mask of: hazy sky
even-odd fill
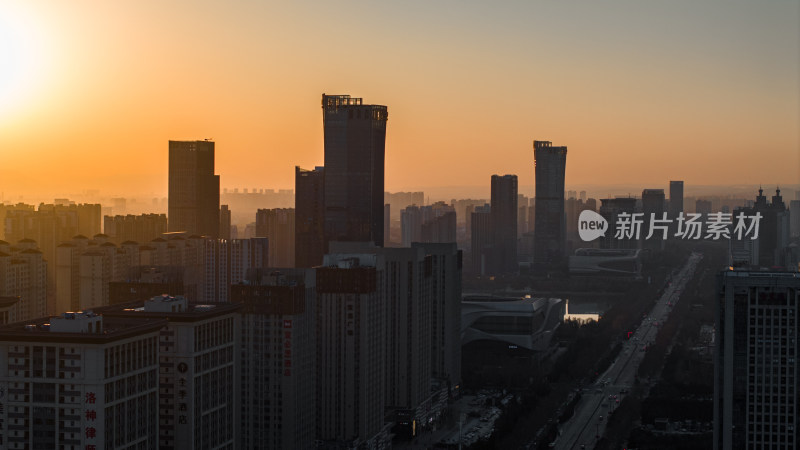
[[[452,185],[488,185],[491,174],[518,173],[521,185],[533,185],[533,139],[568,146],[567,184],[639,183],[644,187],[666,187],[669,179],[685,179],[687,184],[800,183],[800,3],[796,1],[522,1],[516,2],[450,1],[276,2],[254,1],[0,1],[0,190],[8,194],[33,192],[64,193],[97,188],[108,194],[167,193],[167,140],[213,138],[217,144],[217,168],[223,187],[293,188],[294,166],[310,167],[323,164],[321,94],[350,94],[389,108],[386,150],[386,190]]]

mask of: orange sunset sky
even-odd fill
[[[669,179],[684,179],[687,184],[800,184],[800,3],[794,1],[540,1],[280,2],[258,1],[0,1],[0,188],[6,199],[25,194],[61,195],[95,188],[110,195],[167,194],[167,140],[214,139],[222,188],[293,188],[295,164],[309,168],[323,163],[321,93],[349,94],[389,108],[386,150],[386,189],[393,191],[439,186],[488,185],[491,173],[518,173],[522,187],[533,185],[533,139],[568,146],[567,185],[621,183],[666,187]]]

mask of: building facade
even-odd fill
[[[326,255],[322,266],[316,269],[318,299],[316,309],[317,331],[317,438],[332,448],[382,448],[389,437],[384,421],[386,390],[385,377],[386,363],[387,321],[389,306],[384,294],[381,256],[373,254],[355,256]]]
[[[167,322],[161,319],[141,320],[112,319],[85,313],[65,313],[58,317],[44,318],[0,327],[0,357],[8,363],[0,366],[0,390],[6,394],[0,401],[0,447],[7,449],[47,448],[104,449],[149,449],[158,447],[159,331]]]
[[[463,262],[462,253],[454,243],[413,243],[412,247],[422,249],[425,257],[424,276],[424,289],[428,291],[431,307],[431,373],[434,378],[444,380],[452,390],[461,383],[461,328],[462,266]]]
[[[675,219],[679,216],[680,213],[684,212],[684,181],[670,181],[669,190],[669,206],[668,210],[670,218]]]
[[[386,106],[362,104],[362,98],[354,98],[347,95],[322,95],[325,165],[324,187],[325,202],[325,242],[342,241],[374,242],[376,246],[383,246],[384,165],[386,126],[388,115]]]
[[[535,189],[534,263],[534,267],[539,271],[545,271],[560,263],[565,255],[565,240],[566,230],[564,201],[565,171],[567,151],[567,146],[555,147],[549,141],[534,141]]]
[[[728,270],[718,276],[717,300],[715,313],[717,342],[715,347],[714,420],[714,450],[749,449],[753,448],[794,449],[798,447],[797,443],[800,418],[798,411],[798,347],[796,339],[798,328],[798,308],[800,304],[800,272],[777,272]]]
[[[269,265],[273,267],[285,267],[289,268],[295,266],[295,229],[296,223],[295,210],[292,208],[279,208],[275,209],[259,209],[256,214],[256,237],[269,238]]]
[[[491,179],[491,208],[490,217],[492,232],[493,249],[490,267],[491,273],[512,273],[518,271],[517,250],[517,223],[518,205],[518,180],[516,175],[493,175]]]
[[[295,266],[301,268],[309,268],[321,265],[325,251],[324,218],[325,211],[324,206],[324,167],[316,167],[313,171],[295,167]]]
[[[215,142],[206,141],[169,141],[169,178],[168,219],[169,231],[184,231],[188,233],[215,238],[219,238],[220,212],[220,176],[215,174]]]
[[[168,320],[161,327],[158,337],[158,360],[159,372],[158,397],[158,448],[164,450],[181,449],[238,449],[240,419],[239,388],[239,373],[240,305],[231,303],[191,304],[184,298],[164,295],[143,302],[105,307],[97,310],[103,317],[133,320]]]
[[[104,216],[104,234],[108,235],[110,240],[119,245],[126,241],[130,241],[144,243],[161,236],[168,231],[166,214],[142,214],[140,215],[128,215]]]
[[[15,245],[11,245],[4,241],[0,241],[0,297],[18,297],[19,299],[13,306],[13,314],[16,320],[28,320],[45,315],[47,310],[48,289],[48,265],[34,240],[24,239]]]
[[[472,270],[475,275],[484,275],[487,273],[491,254],[493,238],[491,224],[491,205],[487,205],[475,207],[473,212],[470,214],[471,254]]]
[[[241,440],[242,448],[281,449],[314,448],[316,425],[316,338],[314,302],[316,298],[314,269],[287,269],[279,272],[252,271],[247,283],[234,284],[231,288],[231,302],[242,305],[241,350]]]

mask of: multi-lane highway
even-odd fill
[[[659,325],[665,321],[674,304],[678,301],[687,282],[693,277],[698,263],[703,255],[694,252],[679,273],[673,276],[668,287],[647,316],[626,343],[617,358],[592,386],[585,388],[580,401],[576,406],[574,416],[562,426],[559,436],[553,443],[553,447],[564,450],[592,448],[604,431],[608,413],[614,410],[633,384],[636,373],[647,348],[655,339]]]

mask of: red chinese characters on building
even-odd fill
[[[284,376],[291,376],[292,358],[291,348],[292,348],[292,319],[286,319],[283,321],[284,335]]]
[[[97,436],[97,431],[95,427],[91,426],[87,426],[84,431],[85,437],[87,441],[93,441]],[[95,409],[86,409],[84,412],[85,418],[87,422],[94,422],[97,418],[97,413]],[[97,400],[95,392],[85,392],[85,404],[90,405],[95,405]],[[86,450],[96,450],[96,445],[87,442],[84,448]]]

